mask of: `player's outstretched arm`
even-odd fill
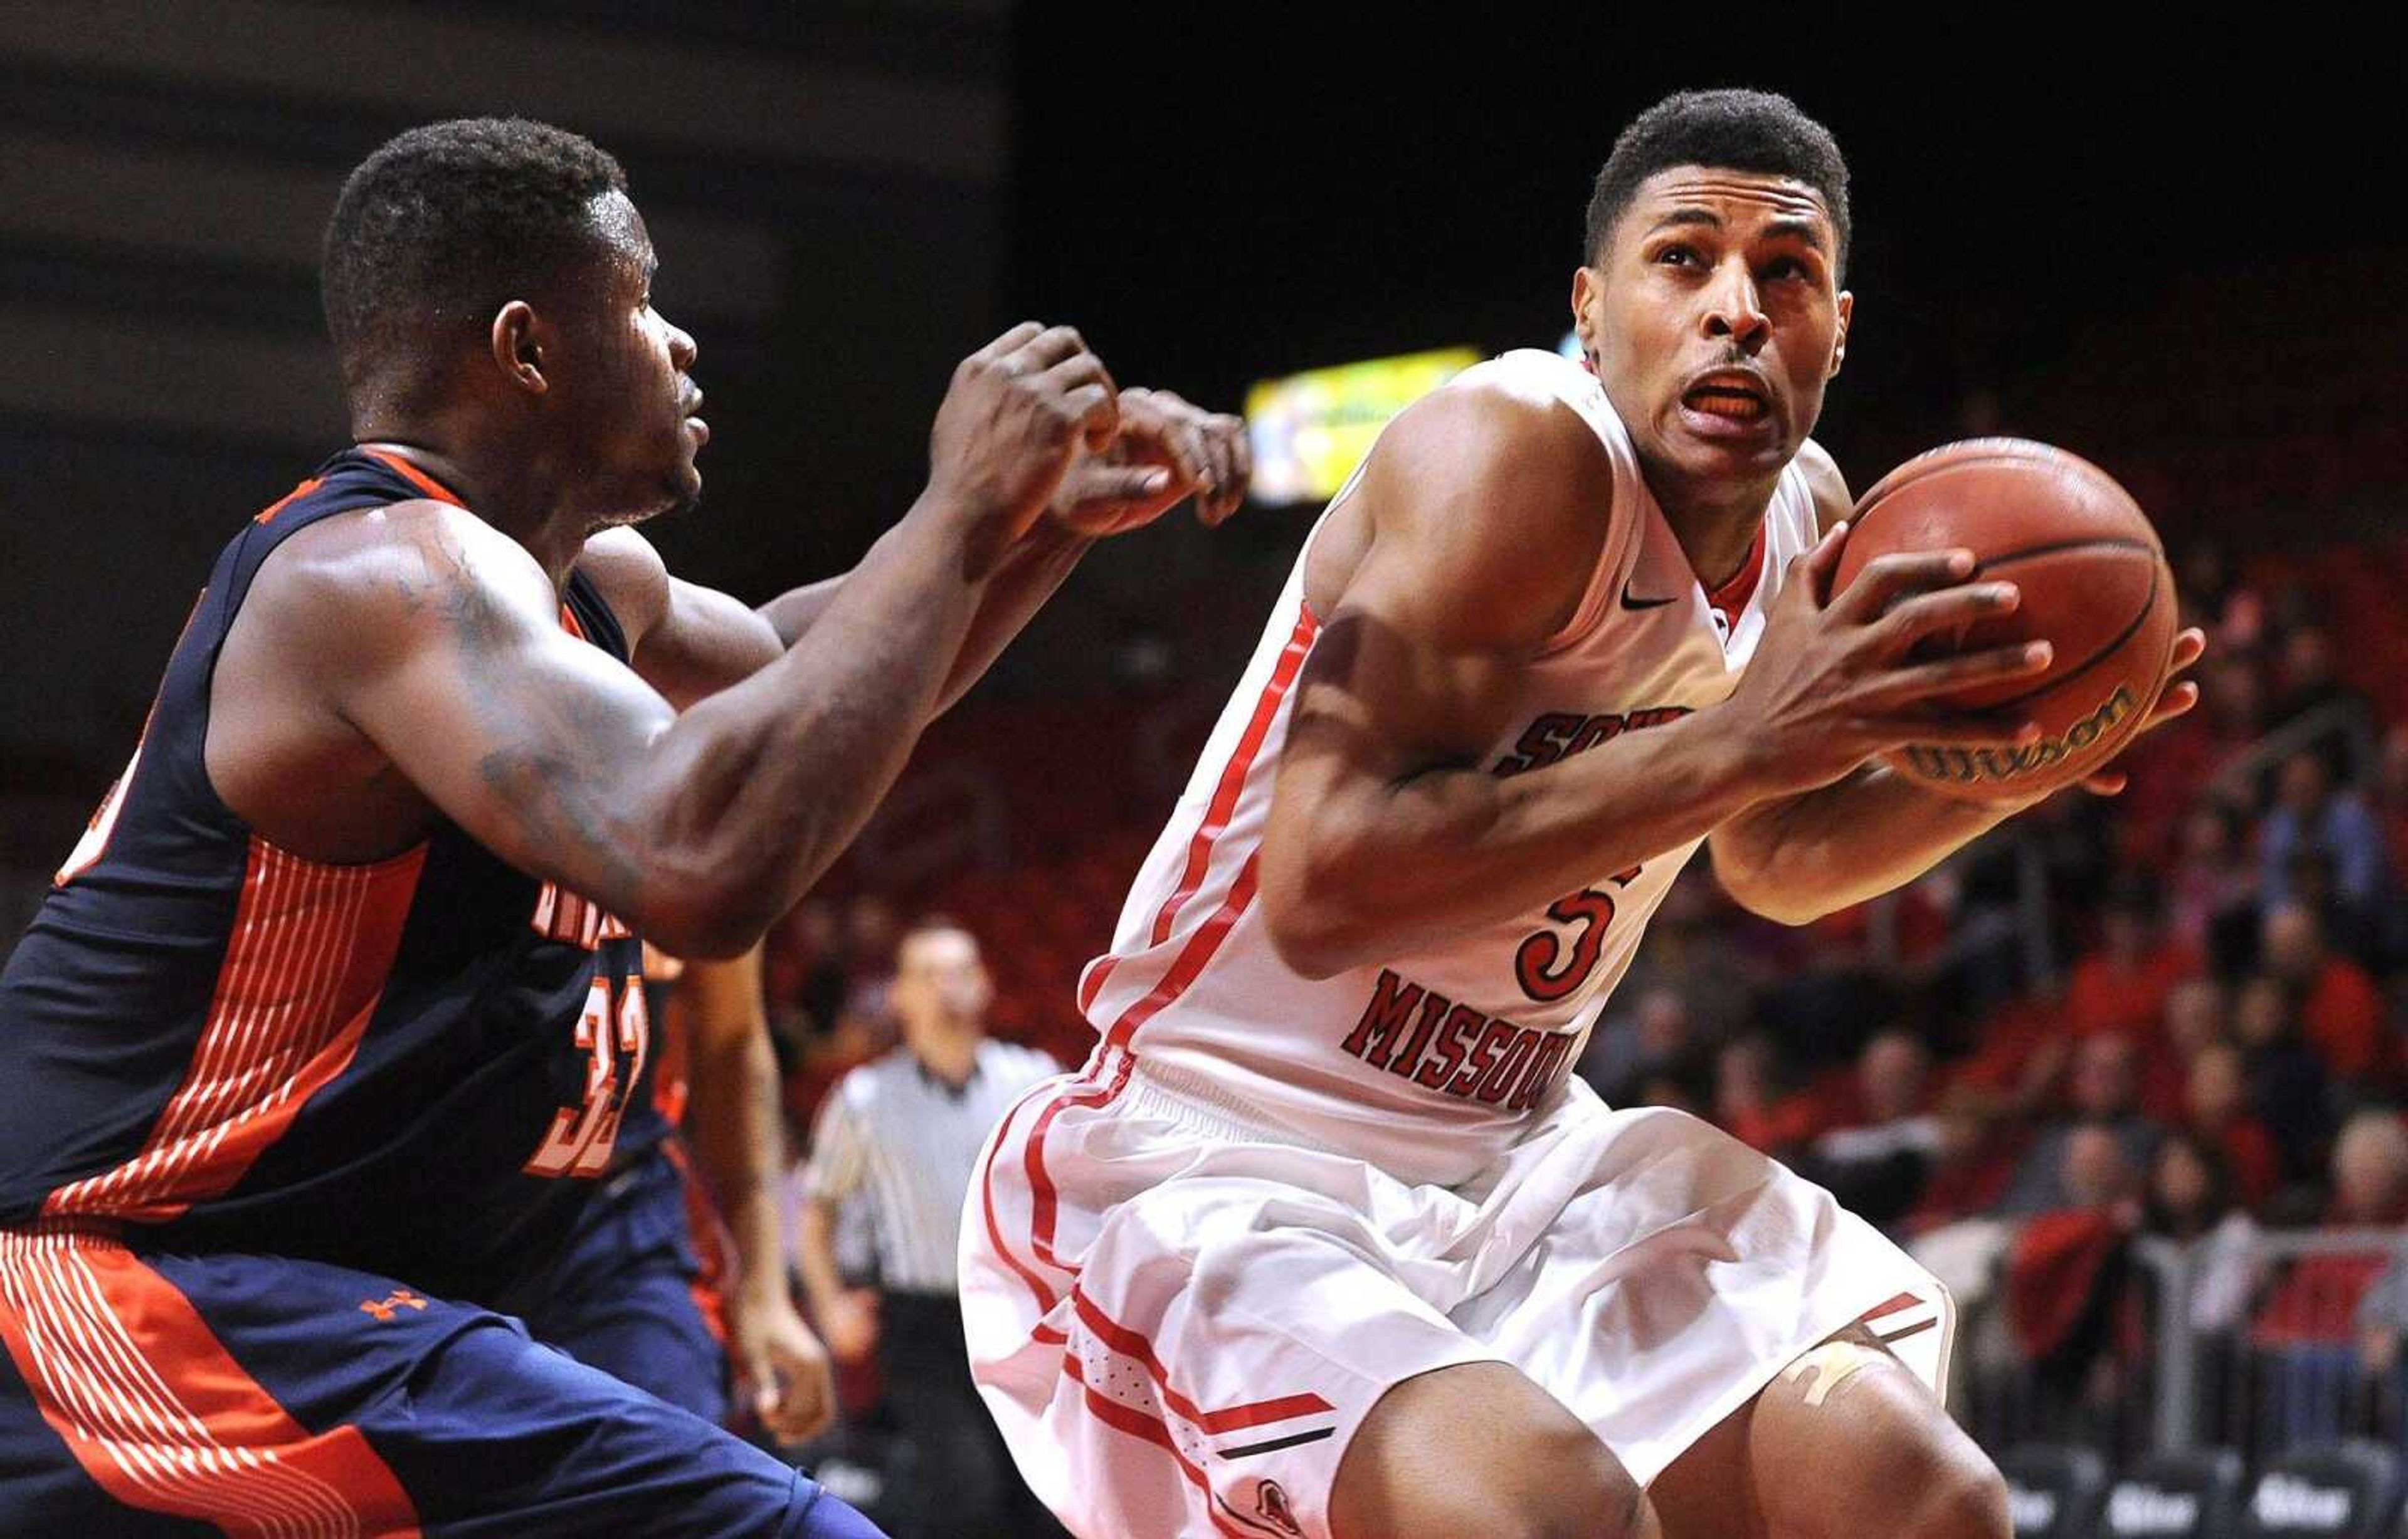
[[[1217,526],[1244,501],[1252,465],[1241,420],[1196,407],[1172,392],[1130,388],[1118,392],[1119,434],[1104,453],[1082,451],[1057,491],[1048,516],[1011,548],[989,583],[937,703],[940,712],[968,691],[1060,585],[1096,539],[1140,529],[1193,495],[1202,522]],[[841,591],[849,573],[796,588],[752,611],[729,596],[671,577],[643,536],[633,529],[613,529],[589,539],[580,565],[599,580],[634,638],[636,669],[681,708],[756,672],[803,639]],[[1128,477],[1155,469],[1167,477],[1156,490],[1132,492]]]
[[[1742,905],[1783,923],[1800,924],[1903,886],[2029,804],[1983,804],[1941,796],[1878,764],[1866,764],[1834,784],[1757,804],[1716,829],[1709,841],[1716,878]],[[1809,441],[1799,456],[1813,484],[1828,544],[1852,507],[1844,479],[1826,451]],[[2195,683],[2172,684],[2153,707],[2151,728],[2188,710],[2199,698]],[[2204,637],[2194,629],[2178,637],[2173,661],[2176,674],[2197,661]],[[1951,571],[1971,571],[1971,552],[1929,552],[1930,559],[1952,562]],[[2110,770],[2091,778],[2091,789],[2111,794],[2121,786],[2121,773]],[[1989,584],[2001,596],[2012,592],[2012,584]],[[1765,657],[1768,635],[1756,655]]]
[[[1942,563],[1901,557],[1873,562],[1843,595],[1827,596],[1839,542],[1831,539],[1793,565],[1754,665],[1729,701],[1526,774],[1499,779],[1479,757],[1508,730],[1521,672],[1570,618],[1602,549],[1612,474],[1591,433],[1567,406],[1482,390],[1443,390],[1408,411],[1383,437],[1355,494],[1361,506],[1322,538],[1361,531],[1330,559],[1349,563],[1302,677],[1262,850],[1262,894],[1272,940],[1290,965],[1317,977],[1534,910],[1609,873],[1700,838],[1753,804],[1832,782],[1881,749],[1910,740],[1995,741],[1995,728],[1939,720],[1923,702],[1952,688],[2032,670],[2020,648],[1917,663],[1906,656],[1916,641],[1992,611],[1996,594]]]
[[[320,640],[313,661],[328,703],[447,815],[507,862],[589,898],[686,956],[729,955],[750,946],[844,848],[896,776],[947,678],[995,573],[1052,503],[1082,441],[1097,453],[1110,446],[1118,423],[1111,378],[1073,332],[1024,324],[963,363],[933,428],[929,487],[852,575],[803,646],[681,715],[638,676],[562,633],[552,586],[523,548],[465,511],[431,503],[396,505],[375,537],[313,564],[291,628]],[[1157,482],[1125,468],[1101,482],[1133,500],[1159,492]]]

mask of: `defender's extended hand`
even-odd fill
[[[1251,457],[1243,421],[1237,417],[1205,411],[1171,392],[1130,388],[1118,393],[1120,435],[1108,451],[1082,455],[1068,472],[1054,500],[1054,519],[1080,534],[1100,538],[1143,527],[1193,493],[1197,497],[1197,516],[1209,527],[1225,520],[1243,501],[1251,476]],[[1150,469],[1168,472],[1168,483],[1150,490],[1133,485],[1130,478]]]
[[[929,493],[967,511],[1008,544],[1028,531],[1053,503],[1068,472],[1082,458],[1109,452],[1122,429],[1117,390],[1109,373],[1074,328],[1026,321],[1011,329],[958,364],[931,431]],[[1107,489],[1116,501],[1161,492],[1171,478],[1158,468],[1122,469]]]

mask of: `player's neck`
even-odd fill
[[[456,496],[472,513],[525,547],[559,589],[565,589],[568,574],[590,532],[590,521],[577,517],[545,491],[555,479],[528,470],[527,458],[505,451],[480,453],[437,429],[412,430],[395,427],[359,435],[360,447],[398,455]]]
[[[1657,504],[1698,579],[1709,591],[1731,580],[1748,558],[1770,505],[1771,487],[1729,494],[1726,489],[1712,489],[1699,495],[1671,498],[1657,492]]]
[[[975,1071],[978,1047],[982,1034],[975,1024],[957,1025],[945,1023],[926,1025],[909,1033],[906,1045],[924,1068],[946,1083],[958,1087],[966,1084]]]

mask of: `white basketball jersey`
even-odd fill
[[[1080,1005],[1103,1037],[1092,1072],[1113,1076],[1137,1067],[1165,1089],[1380,1165],[1405,1179],[1455,1185],[1486,1161],[1560,1090],[1607,995],[1627,969],[1650,915],[1697,847],[1695,840],[1594,879],[1546,907],[1317,982],[1293,972],[1274,951],[1257,899],[1258,853],[1298,677],[1321,626],[1303,595],[1308,544],[1169,822],[1142,865],[1120,918],[1111,952],[1088,964]],[[1753,651],[1788,561],[1817,539],[1814,502],[1797,464],[1785,468],[1747,564],[1723,591],[1703,591],[1643,478],[1630,440],[1598,380],[1580,364],[1548,352],[1522,349],[1473,367],[1447,389],[1495,385],[1557,397],[1591,425],[1612,462],[1613,486],[1609,535],[1575,617],[1518,678],[1511,724],[1480,761],[1494,775],[1525,774],[1726,699]]]

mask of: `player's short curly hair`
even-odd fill
[[[1817,189],[1829,210],[1836,236],[1835,270],[1844,276],[1851,234],[1847,165],[1830,132],[1782,94],[1742,89],[1676,93],[1646,109],[1623,131],[1596,179],[1587,209],[1584,261],[1596,262],[1644,179],[1666,168],[1693,164],[1791,178]]]
[[[625,192],[625,176],[614,158],[580,135],[530,120],[482,118],[438,122],[409,130],[377,150],[348,177],[324,233],[322,254],[322,298],[329,330],[348,383],[355,387],[379,362],[401,345],[416,348],[456,329],[481,329],[508,299],[539,294],[564,267],[594,252],[593,200],[610,192]]]

